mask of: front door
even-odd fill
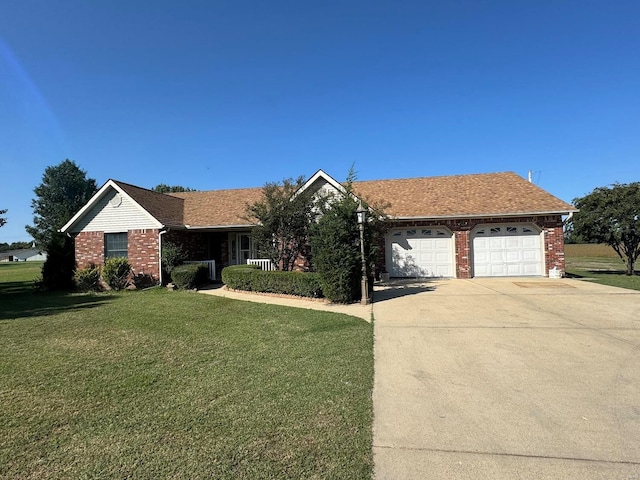
[[[243,233],[239,233],[236,237],[236,244],[237,252],[236,256],[238,264],[246,264],[248,259],[252,258],[252,243],[251,239],[250,234]]]

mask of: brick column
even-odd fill
[[[455,242],[456,278],[466,279],[471,278],[470,239],[470,234],[469,230],[459,230],[454,232]]]

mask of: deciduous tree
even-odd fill
[[[572,217],[570,226],[575,234],[586,241],[607,244],[613,248],[626,265],[626,275],[633,275],[635,271],[634,266],[640,254],[640,182],[625,184],[616,184],[606,187],[598,187],[589,194],[574,200],[574,205],[581,210]]]
[[[32,201],[32,206],[34,213],[34,225],[26,227],[27,232],[34,238],[36,245],[42,248],[46,247],[58,231],[76,212],[80,210],[97,191],[96,180],[87,178],[86,172],[80,169],[74,162],[67,159],[55,166],[50,166],[46,168],[42,178],[42,183],[34,189],[36,196]]]
[[[286,179],[279,183],[267,183],[263,188],[263,198],[256,203],[247,206],[247,219],[257,224],[252,230],[252,238],[260,255],[270,259],[280,269],[286,271],[292,270],[299,256],[308,257],[309,253],[309,228],[315,217],[312,194],[306,191],[300,191],[300,187],[304,184],[304,177],[299,177],[295,179]]]
[[[0,210],[0,227],[1,227],[6,224],[6,218],[2,215],[5,215],[6,214],[8,210],[6,209],[2,210]]]

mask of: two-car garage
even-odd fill
[[[506,224],[495,224],[479,225],[472,229],[469,236],[470,255],[460,255],[471,263],[472,276],[481,277],[536,276],[545,275],[542,235],[541,231],[532,224]],[[387,235],[386,246],[387,270],[391,277],[456,277],[454,232],[445,227],[414,227],[403,229],[394,229]]]

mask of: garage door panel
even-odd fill
[[[481,227],[473,233],[472,247],[474,276],[539,276],[543,274],[543,259],[540,234],[532,227],[527,225],[496,225],[492,226]]]
[[[453,242],[451,233],[441,229],[411,229],[395,231],[387,239],[387,250],[390,254],[387,261],[387,267],[391,276],[400,277],[452,277],[454,273],[453,256]]]

